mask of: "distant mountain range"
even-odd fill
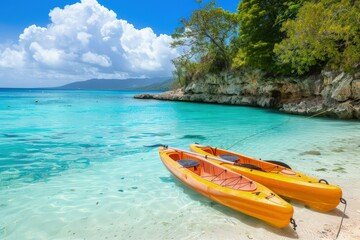
[[[137,78],[121,79],[93,79],[82,81],[75,82],[58,87],[54,89],[73,90],[169,90],[173,81],[170,77],[160,77],[158,78],[147,78],[141,79]]]

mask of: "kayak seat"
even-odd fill
[[[195,167],[195,169],[198,165],[199,167],[199,162],[195,160],[191,159],[181,159],[183,160],[178,160],[177,163],[179,163],[182,167],[187,168]]]
[[[240,159],[239,157],[231,154],[219,154],[219,157],[223,159],[228,161],[235,162],[239,161]]]
[[[263,169],[255,165],[251,164],[238,164],[235,166],[239,166],[251,169],[252,170],[256,170],[265,172]]]

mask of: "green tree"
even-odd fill
[[[360,62],[360,0],[321,0],[319,1],[306,3],[300,10],[296,19],[287,21],[283,24],[282,31],[288,36],[282,42],[276,45],[274,51],[278,56],[280,64],[291,64],[293,70],[299,74],[303,74],[313,69],[326,66],[332,69],[343,69],[351,71],[354,65]]]
[[[174,62],[176,69],[176,73],[184,72],[184,71],[189,65],[189,61],[196,63],[197,73],[218,72],[223,70],[227,70],[230,68],[232,59],[237,50],[234,44],[238,34],[238,25],[237,14],[235,14],[218,7],[214,1],[212,1],[204,6],[204,8],[192,12],[190,19],[183,18],[180,22],[181,25],[172,36],[174,40],[172,47],[182,47],[187,51],[179,59],[175,59]],[[177,69],[180,65],[182,69]],[[194,67],[192,63],[190,67]]]
[[[197,64],[191,61],[191,59],[188,54],[183,54],[172,61],[175,68],[173,72],[174,79],[176,80],[175,83],[174,88],[181,87],[188,85],[193,79],[196,74],[197,68]]]
[[[238,10],[240,25],[240,37],[239,35],[240,48],[234,60],[235,67],[248,66],[272,72],[276,72],[275,55],[273,52],[274,45],[282,40],[285,35],[280,29],[283,22],[289,19],[295,18],[299,8],[302,6],[303,0],[282,1],[274,0],[243,0],[239,3]]]

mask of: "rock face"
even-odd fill
[[[278,109],[284,112],[312,116],[325,116],[343,119],[360,119],[360,67],[355,74],[349,74],[342,72],[322,72],[321,74],[303,78],[269,78],[259,71],[254,71],[250,73],[223,73],[215,75],[209,75],[204,78],[194,81],[184,88],[172,91],[154,95],[139,95],[135,98],[151,98],[165,100],[201,102],[253,106]]]

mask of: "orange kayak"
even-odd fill
[[[255,159],[241,154],[218,148],[196,144],[190,144],[190,150],[197,153],[201,156],[207,156],[212,162],[230,169],[266,186],[281,196],[299,201],[313,209],[323,212],[326,212],[336,208],[339,203],[342,196],[342,191],[340,187],[330,184],[325,180],[314,178],[293,170],[289,167],[280,162],[269,162]]]
[[[293,207],[288,203],[263,185],[253,181],[242,175],[210,161],[204,158],[182,150],[165,147],[160,147],[158,152],[163,163],[172,174],[194,190],[215,201],[243,213],[262,220],[273,226],[280,228],[286,227],[291,221],[293,214]]]

